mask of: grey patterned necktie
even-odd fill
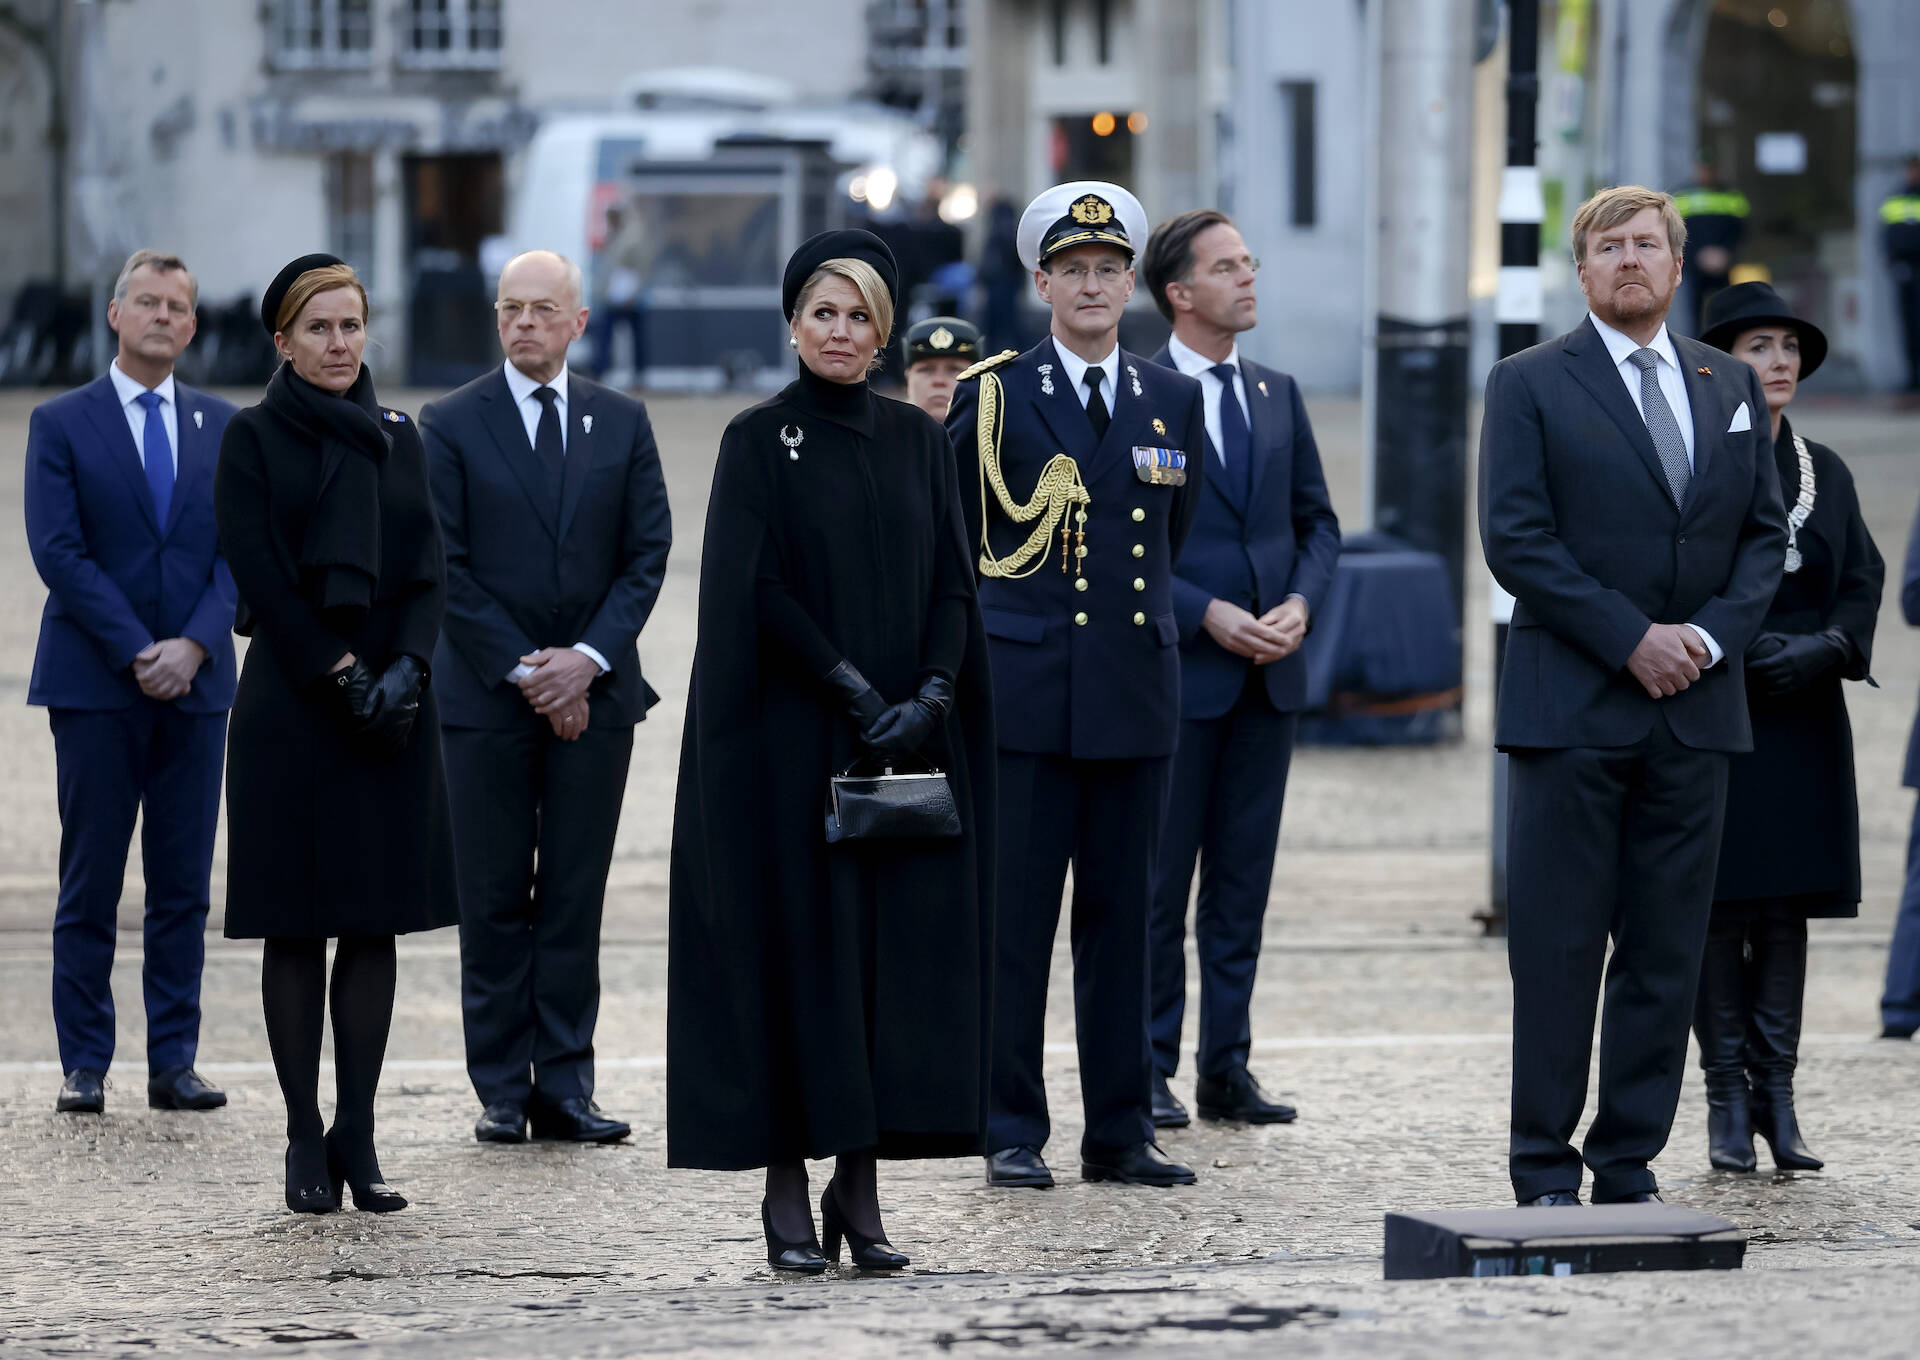
[[[1628,357],[1641,371],[1642,412],[1677,507],[1684,508],[1687,489],[1692,475],[1682,431],[1661,387],[1657,372],[1659,354],[1650,348],[1640,348]]]

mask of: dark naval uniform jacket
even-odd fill
[[[1199,503],[1207,445],[1199,382],[1121,349],[1108,431],[1099,440],[1050,336],[1024,355],[1006,354],[970,369],[956,389],[946,425],[954,443],[970,557],[980,563],[983,519],[994,555],[1005,559],[1026,541],[1036,522],[1014,524],[983,477],[980,449],[982,377],[990,372],[1001,388],[993,423],[1005,487],[1016,506],[1030,501],[1049,462],[1062,452],[1074,460],[1090,500],[1065,512],[1073,538],[1064,557],[1057,526],[1032,573],[1012,580],[981,573],[979,595],[991,656],[998,744],[1003,750],[1086,759],[1133,759],[1171,756],[1176,743],[1180,716],[1179,632],[1171,573]]]

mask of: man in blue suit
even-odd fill
[[[219,546],[212,504],[213,472],[232,405],[176,382],[172,366],[195,332],[196,281],[179,258],[145,249],[128,258],[107,311],[119,348],[106,376],[39,406],[30,416],[24,509],[29,547],[48,592],[27,702],[47,707],[55,745],[61,822],[60,889],[54,927],[53,1008],[64,1078],[57,1110],[100,1114],[115,1041],[111,973],[125,864],[136,817],[141,814],[145,883],[143,988],[148,1028],[149,1105],[165,1109],[211,1109],[226,1101],[193,1070],[200,1022],[200,983],[227,714],[235,694],[234,622],[236,590]]]
[[[1306,704],[1306,670],[1299,646],[1332,578],[1341,540],[1311,428],[1295,381],[1239,355],[1236,336],[1256,325],[1255,262],[1230,218],[1216,211],[1196,209],[1163,223],[1149,240],[1142,263],[1147,288],[1174,333],[1153,360],[1199,380],[1205,402],[1207,475],[1194,526],[1176,563],[1171,587],[1181,643],[1181,726],[1172,772],[1170,805],[1156,864],[1151,927],[1151,1036],[1155,1061],[1153,1118],[1157,1127],[1184,1127],[1189,1116],[1167,1084],[1177,1068],[1186,999],[1185,937],[1188,900],[1198,858],[1200,883],[1194,925],[1201,980],[1196,1095],[1201,1117],[1263,1123],[1291,1121],[1296,1111],[1266,1094],[1249,1071],[1250,1009],[1298,711]]]
[[[1907,874],[1892,941],[1881,1008],[1884,1038],[1909,1039],[1920,1027],[1920,803],[1916,805],[1907,853]],[[1902,582],[1901,607],[1907,624],[1920,628],[1920,513],[1917,513],[1909,539]],[[1908,745],[1903,774],[1903,785],[1920,790],[1920,720],[1916,720]]]

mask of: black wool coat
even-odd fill
[[[391,450],[377,471],[382,566],[370,609],[351,614],[315,608],[315,588],[296,568],[322,480],[320,439],[259,404],[234,414],[223,439],[215,481],[215,514],[251,635],[229,728],[227,783],[229,836],[226,935],[230,938],[390,935],[453,925],[458,919],[452,845],[437,712],[430,682],[406,747],[393,758],[371,751],[349,732],[324,693],[324,678],[349,651],[378,671],[402,653],[429,666],[445,608],[444,561],[430,498],[420,435],[407,417],[382,409],[382,428],[391,435]],[[396,588],[397,563],[419,559],[420,535],[430,535],[431,581]]]
[[[1885,565],[1863,521],[1852,477],[1840,458],[1826,446],[1808,441],[1816,488],[1815,505],[1795,541],[1804,561],[1800,571],[1783,575],[1761,630],[1804,635],[1835,627],[1847,637],[1853,651],[1848,663],[1795,693],[1771,697],[1750,684],[1748,702],[1754,737],[1753,752],[1733,757],[1715,898],[1717,912],[1758,907],[1820,917],[1856,915],[1860,896],[1859,824],[1852,737],[1842,682],[1867,678]],[[1774,452],[1784,500],[1790,507],[1797,497],[1801,476],[1790,424],[1784,418]]]
[[[740,1169],[873,1147],[884,1158],[978,1153],[984,1129],[988,1047],[995,761],[985,638],[961,531],[953,459],[942,428],[916,408],[802,374],[800,381],[734,419],[721,442],[705,532],[696,645],[676,801],[670,892],[667,1152],[670,1166]],[[947,770],[965,830],[960,839],[826,844],[824,819],[828,781],[859,754],[855,728],[820,680],[845,658],[891,703],[909,698],[929,672],[952,678],[956,702],[926,755]]]

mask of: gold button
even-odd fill
[[[1146,615],[1142,612],[1136,612],[1133,617],[1133,621],[1136,626],[1144,625],[1146,621]]]
[[[1137,591],[1144,591],[1147,586],[1143,578],[1135,578],[1133,581],[1133,588]]]
[[[1132,512],[1132,519],[1136,522],[1143,522],[1145,518],[1145,512],[1143,508],[1135,507]]]
[[[1137,558],[1143,557],[1145,552],[1144,545],[1137,544],[1132,547],[1132,555]]]
[[[1088,623],[1088,615],[1084,612],[1075,613],[1074,619],[1075,625],[1084,626]]]
[[[1074,588],[1078,591],[1084,591],[1088,589],[1089,585],[1087,578],[1081,577],[1075,579]]]

